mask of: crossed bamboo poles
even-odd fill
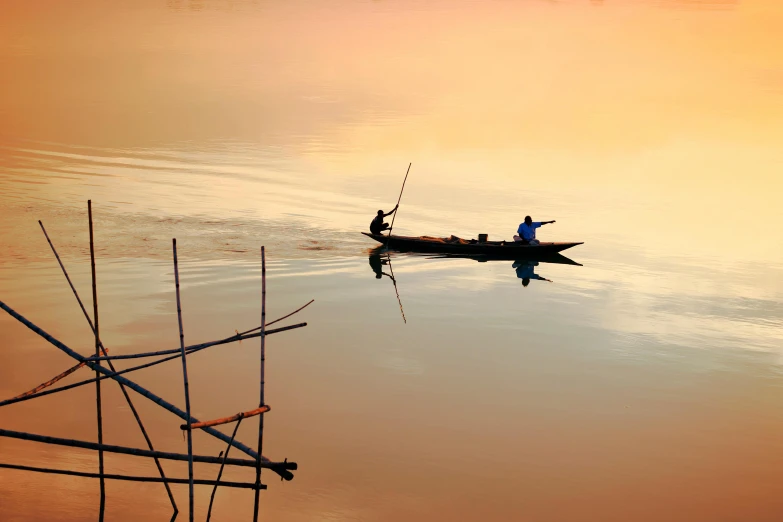
[[[98,421],[98,443],[46,436],[0,429],[0,436],[50,444],[74,447],[98,451],[99,459],[99,473],[92,473],[0,463],[0,468],[94,478],[100,479],[100,499],[99,520],[103,520],[105,509],[105,480],[120,480],[163,483],[174,512],[172,520],[176,518],[179,510],[169,485],[170,483],[189,484],[189,521],[194,521],[194,485],[212,485],[213,489],[207,516],[209,520],[217,486],[254,489],[254,521],[258,520],[259,492],[267,487],[260,482],[262,468],[270,469],[284,480],[292,480],[296,462],[274,462],[262,456],[263,432],[263,414],[271,410],[265,402],[265,338],[269,335],[307,326],[307,322],[271,329],[267,327],[294,315],[311,304],[312,300],[296,310],[271,322],[266,323],[266,272],[265,249],[261,246],[262,275],[261,326],[220,340],[185,347],[182,319],[176,239],[172,240],[178,320],[180,333],[180,347],[176,349],[125,355],[110,355],[100,339],[99,330],[92,213],[91,200],[88,203],[94,322],[90,317],[75,288],[62,261],[41,221],[40,226],[77,301],[95,337],[95,355],[85,358],[0,300],[0,308],[56,347],[77,361],[76,365],[30,390],[0,403],[0,407],[68,390],[94,382],[96,386],[96,406]],[[226,417],[202,422],[190,415],[189,385],[187,375],[187,356],[208,348],[257,337],[261,338],[260,376],[260,400],[257,408]],[[146,441],[149,450],[104,444],[102,438],[102,410],[100,396],[101,380],[112,379],[117,382]],[[179,427],[188,434],[188,454],[156,451],[129,394],[127,387],[181,418],[186,422]],[[122,375],[176,359],[180,359],[182,363],[186,410],[185,412]],[[103,452],[118,453],[154,459],[160,477],[144,477],[104,473]],[[221,458],[194,454],[192,444],[192,430],[201,430],[227,443],[227,447]],[[256,451],[234,439],[243,418],[259,416],[258,446]],[[220,482],[225,465],[256,468],[256,482]],[[188,479],[167,478],[159,460],[188,461]],[[68,385],[45,390],[83,366],[95,371],[96,377]],[[216,480],[194,479],[194,462],[220,464],[220,470]],[[112,360],[160,357],[171,355],[120,371],[115,370]],[[231,437],[212,427],[233,422],[237,422]],[[251,459],[227,458],[231,447],[249,455]],[[109,368],[101,365],[104,360]]]

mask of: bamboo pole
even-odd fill
[[[398,202],[395,208],[396,210],[391,223],[388,234],[387,233],[387,238],[386,242],[384,246],[388,246],[388,241],[391,235],[399,206],[404,189],[410,170],[412,163],[410,163],[406,173],[402,186],[400,194],[398,198]]]
[[[90,362],[86,364],[92,369],[96,368],[105,375],[109,374],[115,380],[124,384],[136,392],[154,402],[182,419],[191,423],[199,422],[197,418],[189,417],[185,412],[130,380],[122,376],[113,374],[109,370]],[[51,344],[79,362],[87,362],[85,358],[60,341],[55,338],[14,310],[0,300],[0,308]],[[268,462],[268,460],[247,446],[235,440],[232,445],[255,459],[262,459]],[[227,443],[230,439],[227,435],[211,427],[206,427],[201,429]],[[286,470],[277,467],[272,469],[285,480],[293,480],[293,474]]]
[[[64,391],[95,382],[93,378],[57,388],[52,390],[43,391],[34,395],[17,397],[0,402],[0,407]],[[100,380],[111,378],[143,369],[176,359],[180,359],[181,353],[173,356],[119,371],[115,371],[107,373],[101,376]],[[237,338],[233,338],[203,345],[198,345],[189,351],[188,355],[219,344],[226,344],[256,337],[260,337],[260,333]],[[267,331],[266,335],[269,335],[307,326],[307,322]],[[85,364],[92,361],[92,359],[85,359]],[[176,352],[182,352],[179,348]]]
[[[189,491],[189,518],[190,522],[194,522],[194,477],[193,466],[192,423],[188,377],[186,352],[184,340],[180,293],[176,239],[172,239],[173,249],[173,255],[175,279],[177,309],[181,352],[182,367],[184,386],[184,390],[187,418],[191,419],[187,425],[187,443],[189,460],[188,461]]]
[[[53,252],[64,275],[91,329],[97,338],[97,331],[84,306],[55,247],[50,239],[42,222],[39,219],[39,224],[50,247]],[[121,391],[129,407],[150,450],[155,451],[152,442],[145,428],[136,408],[123,384],[118,383]],[[168,483],[164,481],[164,486],[175,513],[179,511],[171,489]],[[161,477],[166,478],[165,473],[158,459],[154,458],[155,464]],[[99,339],[98,343],[104,356],[108,356],[108,350]],[[66,375],[70,372],[84,365],[84,363],[80,363],[64,373]],[[116,369],[110,359],[107,363],[111,371],[115,373]]]
[[[315,301],[312,298],[308,303],[288,314],[270,322],[264,326],[270,326],[287,318],[297,313],[307,307]],[[261,329],[262,327],[260,326],[241,333],[238,335],[244,335]]]
[[[265,253],[265,247],[261,246],[262,279],[261,327],[260,372],[260,394],[259,409],[265,405],[265,341],[266,333],[265,329],[266,321],[266,276]],[[257,452],[260,456],[262,453],[263,437],[264,419],[264,415],[259,415],[258,447]],[[254,522],[258,521],[259,499],[260,490],[256,489],[254,495]],[[261,465],[256,467],[256,484],[260,485],[261,475]]]
[[[94,241],[92,211],[91,206],[91,200],[88,201],[89,241],[91,265],[94,326],[95,350],[95,356],[100,357],[100,348],[99,321],[97,295],[97,286],[95,264]],[[96,395],[97,423],[97,436],[99,445],[103,443],[103,432],[100,377],[100,373],[97,368],[95,371]],[[99,522],[104,521],[105,503],[104,457],[102,450],[99,450],[98,455],[99,460],[100,486],[100,495]],[[100,367],[100,361],[96,364]]]
[[[60,380],[66,377],[75,371],[84,366],[84,363],[79,363],[51,379],[39,385],[28,391],[18,395],[13,398],[19,398],[34,394],[54,384]],[[41,221],[38,221],[47,240],[70,285],[85,316],[95,332],[92,322],[76,292],[76,291],[61,261],[59,256],[50,239]],[[104,353],[108,351],[104,346],[103,348]]]
[[[228,457],[229,452],[232,445],[229,443],[223,456],[223,461],[220,466],[215,485],[212,491],[206,519],[206,522],[209,522],[213,505],[214,499],[217,489],[219,483],[222,475],[225,463]],[[242,416],[237,421],[231,439],[233,441],[235,437],[240,425],[242,421]]]
[[[134,476],[111,474],[101,474],[82,472],[67,470],[36,467],[0,463],[0,468],[43,473],[56,474],[88,478],[96,478],[113,480],[143,482],[163,482],[177,484],[188,484],[191,479],[150,477]],[[253,483],[239,482],[220,482],[220,486],[232,488],[251,489],[258,489],[259,486]],[[199,485],[217,485],[216,481],[211,480],[195,479],[193,483]],[[266,489],[266,485],[261,485],[260,489]]]
[[[226,424],[239,420],[261,414],[270,411],[270,407],[266,405],[259,408],[245,412],[241,412],[232,416],[217,419],[208,421],[203,421],[199,423],[190,425],[190,429],[199,429],[208,426],[212,426]],[[188,430],[188,424],[182,424],[180,427],[181,430]]]
[[[80,368],[84,366],[84,363],[80,363],[68,369],[49,380],[39,385],[28,391],[14,397],[10,400],[20,399],[40,393],[39,392],[61,380]],[[94,382],[93,378],[88,382]],[[4,403],[0,403],[0,405],[4,405]]]
[[[397,283],[393,273],[393,269],[391,260],[391,256],[387,253],[387,258],[389,262],[389,266],[391,274],[391,278],[393,282],[396,294],[404,323],[407,324],[407,320],[406,320],[403,308],[397,287]]]
[[[102,444],[86,441],[48,436],[10,430],[0,429],[0,437],[22,440],[47,444],[91,450],[97,450],[102,449],[104,452],[159,459],[186,462],[189,457],[185,454],[147,450],[122,446]],[[226,464],[239,467],[256,467],[256,459],[227,459]],[[211,456],[193,455],[194,462],[213,464],[222,464],[222,459]],[[263,467],[269,468],[273,466],[293,470],[297,469],[296,463],[290,462],[262,462]]]
[[[108,356],[86,358],[87,362],[103,360],[118,360],[133,359],[176,354],[178,358],[181,351],[181,347],[176,349],[172,349],[153,352],[146,352],[134,354],[127,354]],[[228,337],[220,340],[203,343],[185,347],[188,354],[207,348],[218,345],[227,344],[248,339],[256,338],[261,336],[261,332],[249,334],[245,332]],[[265,335],[270,335],[302,327],[307,325],[307,323],[299,323],[294,325],[268,330]],[[251,331],[261,328],[259,327]]]

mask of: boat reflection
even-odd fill
[[[392,254],[406,256],[415,256],[430,259],[472,259],[479,262],[504,261],[509,260],[489,258],[485,256],[472,256],[448,254],[436,254],[406,253],[402,254],[388,250],[381,245],[369,251],[369,264],[377,280],[387,276],[393,283],[403,321],[407,323],[392,266]],[[550,254],[533,260],[529,259],[520,259],[513,261],[512,267],[515,271],[517,278],[521,279],[522,285],[526,288],[532,280],[552,282],[551,280],[536,274],[535,270],[541,263],[560,264],[565,264],[579,266],[583,265],[560,254]],[[388,266],[388,273],[383,270]]]
[[[391,265],[392,254],[396,255],[415,256],[430,259],[470,259],[480,262],[510,261],[506,259],[501,259],[484,256],[478,256],[447,254],[432,254],[410,253],[401,254],[394,251],[390,251],[381,246],[369,251],[369,263],[377,279],[381,279],[385,276],[389,277],[396,284]],[[531,280],[552,281],[536,273],[536,268],[543,264],[565,264],[577,266],[582,266],[581,264],[560,254],[551,254],[533,259],[514,259],[512,266],[515,270],[517,278],[521,279],[523,286],[528,286]],[[388,265],[390,273],[383,271]]]

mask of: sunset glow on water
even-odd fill
[[[783,175],[783,3],[771,0],[486,1],[292,1],[144,0],[132,2],[12,0],[0,4],[0,300],[85,356],[94,351],[94,339],[37,223],[42,220],[87,307],[92,311],[87,199],[93,203],[101,338],[113,354],[179,348],[171,241],[178,238],[185,343],[194,345],[258,326],[261,300],[260,246],[266,246],[269,319],[316,301],[291,320],[309,326],[267,338],[265,457],[300,465],[292,482],[265,475],[260,518],[284,522],[327,521],[779,521],[783,513],[783,242],[781,238]],[[558,221],[537,231],[541,240],[585,242],[564,253],[578,264],[541,263],[522,269],[513,262],[392,255],[394,277],[376,277],[371,240],[361,235],[378,209],[393,208],[409,162],[411,170],[393,230],[398,234],[511,239],[523,217]],[[254,339],[196,353],[188,359],[193,416],[209,420],[254,408],[258,402],[259,341]],[[98,481],[0,468],[0,521],[93,520],[98,516]],[[0,429],[96,441],[93,385],[0,408]],[[74,364],[72,360],[3,312],[0,318],[0,400],[22,393]],[[171,506],[162,485],[107,482],[106,521],[170,520]],[[0,437],[0,463],[97,472],[97,454]],[[103,381],[104,440],[108,444],[145,447],[117,385]],[[179,419],[141,397],[133,398],[158,450],[187,454]],[[132,374],[137,382],[184,409],[181,364],[175,361]],[[253,492],[221,488],[214,499],[213,520],[252,520]],[[106,473],[154,476],[157,470],[148,459],[106,453]],[[193,434],[196,453],[217,456],[226,444],[200,432]],[[196,486],[196,519],[205,518],[211,487]],[[257,421],[243,421],[236,438],[255,447]],[[226,469],[223,480],[253,482],[254,469]],[[180,520],[187,520],[188,486],[175,485]],[[167,474],[187,478],[186,463],[165,462]],[[214,480],[218,466],[201,464],[196,477]],[[68,384],[94,375],[83,368],[62,382]],[[523,286],[520,273],[540,275]]]

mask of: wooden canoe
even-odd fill
[[[482,242],[451,237],[447,238],[440,238],[425,236],[418,237],[374,234],[363,232],[361,233],[392,249],[404,252],[421,252],[487,256],[487,257],[511,259],[528,258],[554,254],[584,243],[582,242],[542,242],[536,245],[525,245],[511,241],[490,241]]]

